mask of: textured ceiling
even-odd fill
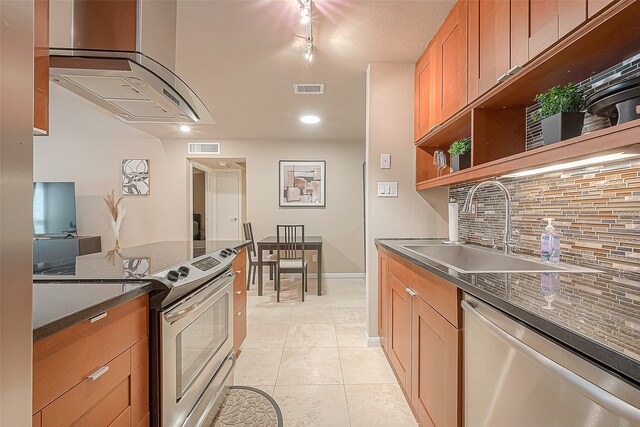
[[[300,10],[296,0],[252,0],[210,1],[178,0],[176,71],[196,92],[209,108],[217,123],[213,126],[197,127],[189,135],[180,135],[172,129],[157,136],[177,136],[224,139],[365,139],[365,74],[367,64],[377,62],[414,63],[454,4],[453,0],[427,1],[315,1],[313,15],[314,59],[312,64],[306,64],[300,50],[305,30],[298,20]],[[318,96],[293,94],[293,83],[325,83],[325,94]],[[317,114],[322,118],[321,124],[310,126],[300,124],[299,116],[306,113]]]

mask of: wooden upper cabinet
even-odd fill
[[[490,89],[498,83],[498,78],[506,74],[511,67],[510,52],[510,2],[502,0],[469,0],[468,7],[468,99],[469,103]]]
[[[512,65],[522,65],[544,51],[557,41],[586,21],[587,17],[587,0],[511,0],[511,23]]]
[[[34,5],[34,120],[33,129],[34,135],[48,135],[49,131],[49,0],[35,0]]]
[[[467,104],[467,0],[459,0],[443,24],[432,42],[435,50],[436,70],[436,108],[435,115],[436,125],[444,122]]]
[[[432,127],[436,124],[435,116],[436,112],[436,84],[434,50],[431,43],[416,64],[414,90],[414,137],[416,142],[427,134]]]
[[[420,298],[416,297],[413,301],[412,332],[412,379],[411,400],[422,426],[460,426],[462,421],[461,412],[461,386],[459,364],[461,349],[461,342],[462,332],[457,329],[428,304]]]
[[[588,18],[591,18],[606,7],[611,4],[617,0],[587,0],[587,8]]]

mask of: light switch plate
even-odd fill
[[[378,191],[377,193],[378,197],[398,197],[398,182],[378,182]]]
[[[383,169],[390,169],[391,154],[381,154],[380,157],[380,168]]]

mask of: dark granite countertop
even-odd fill
[[[151,287],[151,282],[124,282],[120,283],[108,282],[83,282],[61,282],[33,283],[33,341],[35,342],[78,323],[89,319],[118,305],[122,304],[148,292]]]
[[[55,267],[55,274],[34,273],[33,296],[33,341],[37,341],[73,325],[91,318],[118,305],[131,300],[150,291],[153,283],[143,278],[149,275],[198,256],[224,248],[234,248],[239,249],[249,244],[246,240],[232,241],[168,242],[160,242],[76,257],[61,265]]]
[[[443,239],[376,239],[376,244],[441,277],[471,295],[512,316],[562,345],[576,351],[592,361],[618,374],[640,387],[640,284],[625,279],[609,272],[587,273],[492,273],[464,274],[406,250],[400,246],[418,240],[439,242]]]

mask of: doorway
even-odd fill
[[[190,174],[190,191],[191,195],[189,203],[190,219],[193,240],[238,240],[242,238],[242,224],[245,220],[246,192],[244,191],[246,174],[245,167],[246,163],[237,159],[205,159],[199,158],[189,160]]]
[[[206,230],[205,226],[206,214],[206,183],[207,175],[205,170],[192,166],[192,237],[194,241],[206,240]]]

